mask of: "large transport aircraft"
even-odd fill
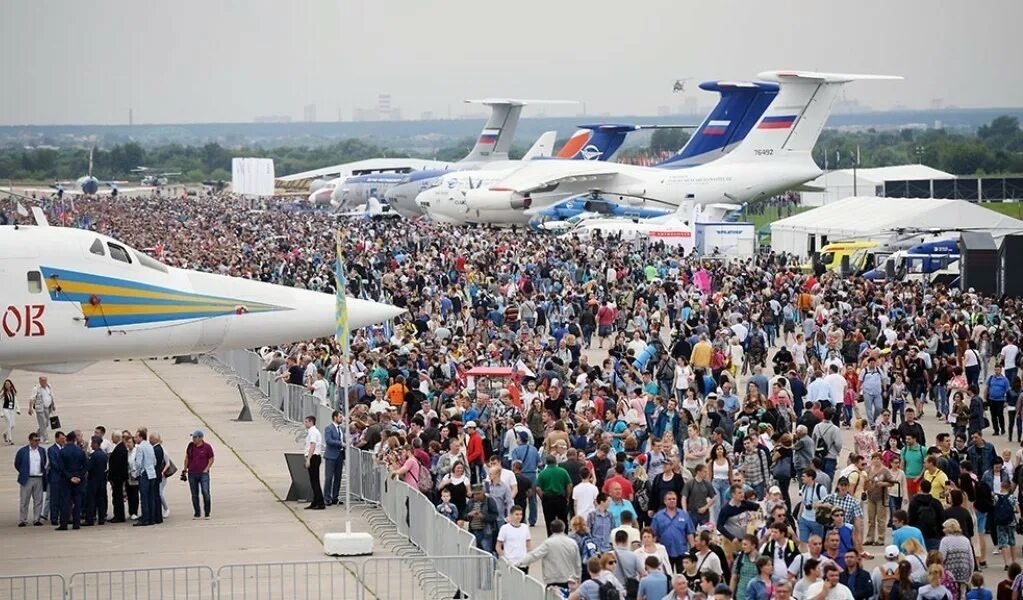
[[[713,81],[700,84],[703,90],[719,93],[719,101],[686,144],[678,152],[659,164],[657,172],[666,173],[693,167],[720,159],[739,145],[774,99],[779,89],[777,84],[761,82]],[[503,173],[501,179],[493,178],[484,186],[478,186],[460,196],[449,193],[445,198],[443,188],[431,190],[420,199],[420,204],[431,206],[431,215],[438,219],[461,223],[468,222],[511,225],[526,223],[536,211],[575,197],[581,198],[600,192],[595,186],[586,187],[597,180],[586,175],[571,178],[571,184],[524,196],[517,201],[507,200],[507,195],[490,193],[490,188],[501,184],[505,179],[522,173],[547,172],[545,165],[537,165],[536,169],[524,164],[520,169],[510,173]],[[645,198],[634,195],[605,196],[611,202],[634,206],[647,204]],[[604,170],[612,170],[624,165],[610,164]],[[661,206],[658,208],[674,210],[674,206]],[[579,170],[588,171],[589,165]],[[554,167],[555,172],[563,167]]]
[[[647,167],[610,163],[531,161],[501,180],[470,192],[466,198],[466,210],[474,217],[495,210],[500,217],[485,222],[525,222],[529,218],[516,215],[531,206],[542,206],[564,198],[595,191],[607,197],[619,196],[634,203],[678,207],[685,216],[691,213],[693,205],[723,203],[744,204],[800,187],[823,173],[811,158],[811,152],[830,113],[835,99],[844,84],[859,80],[897,79],[901,77],[793,71],[771,71],[758,74],[759,79],[778,84],[780,89],[764,112],[749,125],[748,135],[724,156],[686,169]],[[719,133],[718,120],[712,114],[697,133],[704,140]]]

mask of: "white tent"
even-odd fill
[[[807,256],[830,242],[857,240],[861,241],[872,240],[883,243],[891,239],[896,228],[940,229],[949,230],[964,229],[989,231],[998,241],[1007,234],[1023,232],[1023,221],[1009,217],[967,201],[947,199],[910,199],[875,197],[851,197],[771,223],[771,245],[773,250]]]
[[[867,196],[884,196],[884,181],[906,180],[955,179],[957,176],[920,164],[909,164],[885,167],[857,169],[855,179],[852,169],[830,170],[806,185],[824,189],[824,192],[800,192],[801,203],[805,206],[822,206],[854,195]]]

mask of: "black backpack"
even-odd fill
[[[618,590],[614,585],[614,584],[608,581],[599,583],[598,594],[599,592],[599,600],[623,600]]]
[[[934,508],[929,504],[923,504],[916,510],[917,523],[920,530],[926,534],[937,531],[938,516],[935,512]]]
[[[1002,526],[1011,525],[1014,520],[1014,510],[1007,494],[997,494],[993,514],[993,521],[996,526]]]
[[[975,495],[974,502],[974,506],[977,511],[986,513],[991,512],[994,507],[994,498],[991,488],[982,480],[977,480],[974,489]]]

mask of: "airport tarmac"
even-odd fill
[[[174,477],[167,482],[166,497],[171,513],[160,526],[133,529],[129,523],[87,527],[77,531],[55,532],[51,526],[18,528],[18,487],[12,467],[15,452],[36,426],[35,416],[28,416],[28,397],[38,374],[16,371],[12,378],[20,392],[21,413],[16,428],[17,445],[0,447],[0,462],[8,467],[0,482],[0,576],[46,573],[70,574],[82,571],[204,565],[216,568],[225,564],[324,560],[322,538],[325,533],[344,530],[344,508],[332,507],[320,512],[303,510],[305,504],[283,502],[290,484],[283,453],[303,451],[293,434],[276,431],[256,414],[251,422],[235,422],[241,403],[236,386],[203,364],[175,364],[170,360],[100,362],[75,375],[49,375],[64,431],[74,427],[90,434],[96,425],[133,431],[143,425],[162,436],[164,448],[181,469],[191,432],[201,428],[215,452],[215,463],[211,472],[212,520],[193,520],[188,484]],[[358,510],[352,510],[353,531],[371,531]],[[386,548],[378,547],[374,556],[387,556]]]

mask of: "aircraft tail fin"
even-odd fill
[[[474,146],[462,162],[478,161],[482,162],[507,159],[508,155],[523,107],[528,104],[554,104],[575,103],[571,101],[549,100],[531,100],[488,98],[476,100],[466,100],[467,103],[480,104],[490,107],[491,113]]]
[[[720,93],[718,102],[685,145],[675,154],[656,166],[666,168],[684,168],[706,163],[719,158],[731,151],[744,139],[778,94],[779,87],[776,83],[732,81],[710,81],[699,84],[701,89]]]
[[[852,81],[902,79],[895,76],[863,75],[790,71],[771,71],[758,74],[758,78],[779,83],[781,88],[774,100],[742,143],[723,160],[730,161],[770,160],[788,156],[801,155],[809,156],[831,112],[833,104],[844,84]]]
[[[559,159],[572,159],[606,161],[610,159],[622,145],[628,133],[642,129],[644,126],[627,124],[589,124],[580,126],[578,130],[569,138],[556,155]]]
[[[93,170],[93,157],[95,149],[95,144],[90,149],[89,153],[88,162],[88,176],[92,178]]]
[[[552,130],[544,132],[536,141],[530,149],[523,155],[522,160],[530,160],[536,158],[548,158],[552,156],[554,146],[556,142],[557,132]]]

